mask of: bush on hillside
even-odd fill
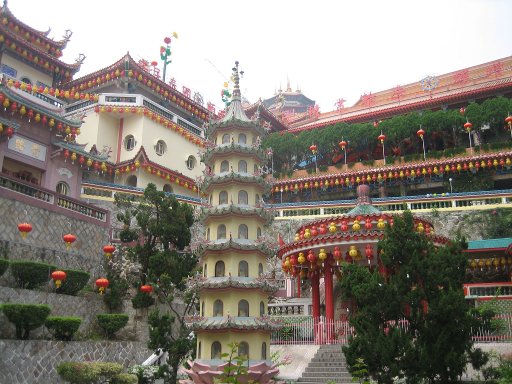
[[[126,314],[100,314],[96,316],[99,325],[105,332],[107,338],[110,339],[113,337],[116,332],[125,327],[128,322],[129,316]]]
[[[49,281],[52,272],[56,270],[55,266],[50,264],[21,260],[14,260],[10,262],[10,269],[17,286],[21,288],[32,289],[37,288]]]
[[[126,373],[122,373],[115,376],[110,380],[110,384],[138,384],[139,380],[137,376],[133,374]]]
[[[16,328],[16,338],[25,340],[29,338],[30,331],[39,327],[42,326],[50,313],[51,309],[48,305],[24,304],[3,304],[2,309],[8,320],[14,324]]]
[[[9,260],[5,259],[0,259],[0,276],[1,276],[5,273],[9,266]]]
[[[69,269],[62,269],[66,274],[66,279],[62,283],[61,287],[56,292],[69,295],[76,295],[88,282],[90,278],[90,273],[79,270]]]
[[[132,305],[134,309],[136,309],[147,308],[155,303],[155,299],[150,295],[146,293],[142,292],[138,292],[132,299]]]
[[[121,364],[104,362],[63,362],[57,366],[57,372],[62,379],[72,384],[94,384],[98,382],[109,382],[114,377],[122,372],[123,368]]]
[[[78,317],[48,317],[45,322],[45,325],[50,331],[57,340],[68,341],[72,340],[73,336],[79,328],[82,320]]]

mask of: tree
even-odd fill
[[[467,262],[462,250],[466,244],[462,238],[443,246],[436,247],[425,234],[415,231],[412,214],[407,210],[403,215],[395,217],[393,226],[388,226],[383,240],[379,241],[379,246],[382,264],[386,271],[385,275],[358,265],[350,265],[344,269],[345,275],[340,283],[345,299],[350,299],[356,308],[348,319],[355,330],[355,335],[344,349],[349,365],[355,367],[361,357],[367,365],[370,375],[380,383],[392,383],[395,377],[404,378],[409,384],[423,381],[445,383],[457,381],[469,361],[474,362],[477,369],[482,362],[473,361],[474,352],[471,337],[471,327],[476,325],[476,319],[472,316],[463,295],[462,286]]]
[[[194,273],[198,261],[195,256],[184,250],[190,244],[193,219],[192,208],[188,205],[177,201],[174,197],[156,189],[155,184],[148,184],[141,199],[136,201],[125,195],[116,196],[116,205],[121,209],[117,216],[125,225],[125,232],[133,234],[128,237],[138,239],[136,244],[126,248],[127,255],[140,264],[139,276],[140,280],[139,284],[151,284],[161,303],[165,304],[167,311],[163,312],[156,310],[149,315],[150,338],[148,347],[158,352],[168,353],[167,364],[162,367],[166,383],[176,383],[178,367],[182,361],[191,351],[195,343],[190,337],[190,332],[185,325],[184,317],[189,314],[196,302],[194,293],[189,294],[185,287],[185,280]]]

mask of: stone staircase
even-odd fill
[[[352,383],[352,377],[348,371],[346,361],[340,345],[321,345],[317,352],[305,370],[301,378],[298,379],[297,383],[306,384],[324,384],[328,383],[345,384]]]

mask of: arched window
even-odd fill
[[[157,155],[161,156],[167,151],[167,147],[166,143],[162,140],[158,140],[154,147]]]
[[[265,306],[263,301],[261,301],[260,304],[260,316],[264,316],[265,314]]]
[[[244,133],[240,133],[238,137],[238,143],[241,144],[246,144],[247,140],[247,138],[245,134]]]
[[[211,359],[221,359],[221,346],[220,342],[216,341],[212,343],[211,350]]]
[[[248,205],[248,195],[246,191],[244,190],[240,190],[238,193],[238,204],[244,205]]]
[[[188,169],[192,170],[195,166],[196,164],[196,160],[194,156],[192,155],[191,155],[187,158],[186,163],[186,165]]]
[[[225,275],[225,265],[223,261],[217,261],[215,265],[215,277],[224,277]]]
[[[219,205],[223,204],[227,204],[228,202],[228,195],[227,191],[221,191],[219,194]]]
[[[203,269],[203,276],[206,277],[207,277],[207,265],[205,262]]]
[[[222,137],[222,144],[229,144],[230,142],[230,134],[224,134]]]
[[[262,360],[266,360],[267,358],[267,347],[266,342],[264,342],[262,343],[261,352],[261,358]]]
[[[135,139],[133,135],[127,135],[124,139],[124,148],[128,151],[130,151],[134,149],[136,145],[136,143]]]
[[[20,80],[20,81],[25,83],[28,84],[32,84],[32,81],[27,77],[22,77]]]
[[[262,263],[259,263],[258,268],[258,276],[262,276],[263,274],[263,267]]]
[[[56,186],[56,192],[62,195],[68,195],[70,191],[69,185],[66,183],[62,181],[60,182],[58,182]]]
[[[261,237],[262,234],[261,227],[257,227],[257,238]]]
[[[255,196],[255,203],[257,206],[260,202],[260,196],[261,195],[257,194]]]
[[[241,317],[248,317],[249,315],[249,302],[243,299],[239,301],[238,306],[238,316]]]
[[[245,173],[247,173],[247,162],[244,160],[239,160],[238,165],[238,172]]]
[[[238,238],[241,239],[248,239],[248,229],[247,225],[243,224],[240,224],[238,228]]]
[[[226,160],[225,160],[221,162],[220,170],[221,174],[223,172],[228,172],[229,170],[229,162]]]
[[[204,316],[205,316],[205,303],[203,300],[201,307],[201,315]]]
[[[243,341],[239,343],[238,350],[238,354],[239,356],[243,356],[247,358],[249,358],[249,345],[247,342]]]
[[[208,226],[206,233],[206,238],[209,242],[210,238],[210,229]]]
[[[223,302],[220,300],[218,299],[214,301],[213,308],[213,317],[222,317],[223,315]]]
[[[130,175],[126,180],[126,184],[127,186],[136,187],[137,185],[137,176],[133,175]]]
[[[242,260],[242,261],[239,262],[238,267],[238,276],[241,277],[247,277],[249,276],[248,265],[247,261]]]
[[[202,348],[201,349],[202,344],[201,346],[201,340],[198,344],[198,348],[197,355],[200,360],[201,358],[201,350]]]
[[[163,191],[167,193],[172,193],[173,191],[172,186],[169,184],[165,184],[163,187]]]
[[[224,224],[220,224],[217,229],[217,239],[226,239],[226,226]]]

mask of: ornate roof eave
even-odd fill
[[[251,117],[258,113],[260,120],[268,120],[271,124],[271,131],[285,131],[291,128],[285,123],[277,118],[264,104],[261,100],[260,100],[255,103],[249,106],[245,111],[247,115]]]
[[[249,154],[261,161],[265,161],[265,151],[260,147],[251,146],[247,145],[243,145],[235,143],[232,143],[227,145],[218,145],[214,147],[207,148],[201,158],[201,162],[207,163],[217,155]]]
[[[158,85],[162,90],[167,91],[169,96],[166,98],[177,108],[185,110],[186,114],[191,112],[186,110],[179,104],[179,100],[185,100],[196,108],[205,116],[203,120],[205,120],[209,115],[209,111],[203,106],[197,103],[193,100],[187,97],[168,84],[146,71],[136,63],[129,53],[128,53],[111,65],[84,76],[71,81],[64,84],[63,88],[68,89],[80,87],[81,84],[88,84],[90,81],[95,80],[102,75],[110,74],[110,72],[119,69],[121,73],[125,76],[125,63],[128,63],[128,71],[137,70],[139,74],[150,78],[152,83]],[[132,79],[142,86],[147,87],[152,93],[154,90],[146,84],[134,76],[128,78]],[[86,89],[97,87],[94,85],[80,90],[82,91]],[[159,95],[159,97],[163,97],[163,95]],[[173,102],[173,96],[175,100]]]
[[[271,293],[275,292],[277,289],[277,287],[269,283],[266,279],[257,277],[253,279],[243,278],[229,276],[227,277],[222,277],[208,278],[202,277],[197,283],[198,290],[221,289],[227,288],[242,289],[256,289]]]
[[[259,252],[263,255],[267,255],[271,254],[271,250],[263,243],[241,243],[236,241],[236,239],[231,239],[221,242],[205,242],[200,244],[198,248],[198,252],[202,254],[206,252],[212,252],[229,250],[250,251],[255,251]]]
[[[197,316],[185,318],[185,321],[189,328],[199,331],[202,330],[241,330],[252,331],[265,330],[270,331],[278,329],[280,325],[274,322],[267,316],[258,318],[252,317],[208,317],[208,318]]]
[[[109,158],[107,154],[103,155],[99,155],[88,152],[84,149],[85,145],[76,144],[70,143],[63,141],[59,140],[57,141],[53,141],[52,144],[60,148],[68,150],[75,153],[99,162],[104,162],[110,166],[114,166],[114,162],[108,161]]]
[[[220,175],[210,176],[205,179],[200,189],[205,193],[209,193],[213,185],[217,185],[226,183],[235,182],[257,184],[263,187],[265,194],[269,191],[270,187],[265,181],[262,176],[248,175],[243,175],[239,173],[235,172],[227,172]]]
[[[33,102],[25,98],[21,95],[11,90],[6,86],[4,84],[0,84],[0,93],[5,93],[6,97],[19,103],[30,109],[47,116],[72,127],[78,128],[82,126],[82,121],[74,120],[70,120],[50,110],[45,108],[41,105],[36,104]]]
[[[203,221],[204,223],[208,222],[210,218],[214,217],[218,217],[231,214],[245,216],[256,216],[262,220],[264,224],[268,224],[272,221],[273,215],[270,211],[262,207],[246,206],[239,205],[235,204],[230,204],[228,205],[221,205],[210,208],[204,208],[199,218],[199,220]]]

